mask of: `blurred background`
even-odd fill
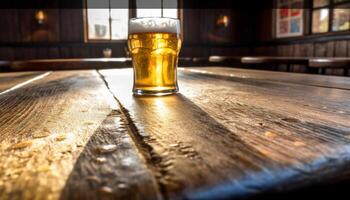
[[[81,0],[75,1],[67,6],[68,1],[52,0],[26,0],[27,5],[40,5],[32,8],[2,8],[0,14],[0,60],[18,60],[64,58],[128,57],[126,38],[127,40],[128,19],[133,17],[160,16],[180,18],[182,23],[183,46],[179,57],[242,56],[277,56],[300,57],[348,57],[350,53],[350,17],[349,0],[246,0],[243,5],[226,1],[212,2],[217,5],[212,8],[201,6],[201,1],[197,0],[153,0],[154,4],[162,4],[164,8],[147,8],[150,1],[142,0],[100,0],[96,7],[96,1],[88,0]],[[292,72],[306,72],[306,66],[294,66]],[[330,74],[341,74],[338,68],[326,72]]]

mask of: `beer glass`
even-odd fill
[[[181,46],[180,31],[180,23],[179,19],[150,17],[151,18],[134,18],[130,19],[129,24],[128,46],[132,59],[134,74],[133,94],[138,95],[153,95],[158,96],[176,93],[178,91],[177,78],[177,71],[178,57]]]

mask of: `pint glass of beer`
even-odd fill
[[[151,18],[136,18],[130,19],[129,24],[128,46],[132,59],[134,74],[134,78],[133,93],[136,95],[151,95],[160,96],[175,93],[178,91],[177,78],[177,69],[178,57],[181,45],[180,32],[180,22],[178,19],[168,18],[159,18],[153,17]]]

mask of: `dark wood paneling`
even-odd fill
[[[21,33],[21,42],[31,42],[32,40],[32,35],[33,27],[35,23],[34,14],[35,16],[35,10],[33,9],[22,9],[24,10],[19,10],[20,33]]]
[[[183,47],[180,52],[180,56],[187,57],[193,56],[194,57],[202,57],[206,56],[205,57],[210,55],[209,49],[205,48],[197,47]]]
[[[34,58],[39,59],[43,59],[48,58],[48,53],[47,48],[43,47],[39,47],[41,48],[36,48],[36,57]]]
[[[314,48],[313,44],[295,44],[294,47],[294,56],[297,57],[312,57],[314,53]],[[294,65],[293,67],[293,71],[298,72],[307,72],[307,70],[306,66],[298,65]]]
[[[60,41],[65,42],[83,42],[84,40],[84,29],[83,10],[81,9],[61,9],[60,12]]]
[[[3,9],[1,10],[0,25],[2,31],[0,31],[0,42],[19,42],[20,40],[19,24],[18,19],[18,10],[14,9]]]
[[[201,33],[200,27],[198,22],[200,21],[200,10],[198,9],[184,9],[183,12],[183,16],[184,20],[182,21],[183,23],[183,32],[184,42],[187,43],[199,43],[200,41],[200,31]]]
[[[255,20],[255,26],[256,24],[255,31],[255,37],[257,41],[268,41],[273,39],[273,25],[272,27],[273,19],[273,13],[271,9],[262,9],[257,12],[257,16]],[[266,0],[270,2],[271,5],[272,1],[269,0]]]
[[[20,60],[31,59],[35,59],[36,57],[36,49],[38,48],[23,47],[19,47],[14,50],[15,61],[16,60]]]
[[[327,43],[327,52],[326,56],[329,57],[333,57],[334,55],[334,41],[331,41]]]
[[[317,57],[325,57],[327,54],[327,43],[316,43],[314,44],[315,48],[315,52],[314,56]]]
[[[293,50],[293,46],[289,45],[281,45],[277,47],[277,54],[278,56],[289,57],[293,56],[294,51]]]
[[[347,55],[347,41],[336,41],[335,44],[335,55],[333,56],[338,57],[346,57]]]
[[[59,48],[55,47],[51,47],[47,49],[48,53],[48,58],[60,58],[60,53]]]
[[[73,58],[87,58],[91,57],[90,52],[90,47],[71,47],[70,50],[70,56]]]
[[[49,59],[58,58],[60,57],[59,49],[55,47],[39,47],[41,48],[36,48],[36,59],[47,59],[45,58]]]
[[[312,57],[313,55],[313,44],[295,44],[294,47],[294,56],[299,57],[305,57],[307,56]]]
[[[4,47],[0,47],[0,60],[14,60],[15,57],[14,54],[13,48]]]
[[[210,51],[210,55],[215,56],[215,55],[226,56],[246,56],[250,55],[250,53],[249,48],[245,47],[226,48],[221,48],[217,47],[218,48],[211,48]]]
[[[61,47],[60,49],[59,47],[60,58],[71,58],[71,53],[69,52],[71,52],[69,47]]]

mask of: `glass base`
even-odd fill
[[[147,90],[137,89],[133,89],[133,94],[139,96],[162,96],[174,94],[178,92],[178,89],[163,90],[159,91],[155,90]]]

